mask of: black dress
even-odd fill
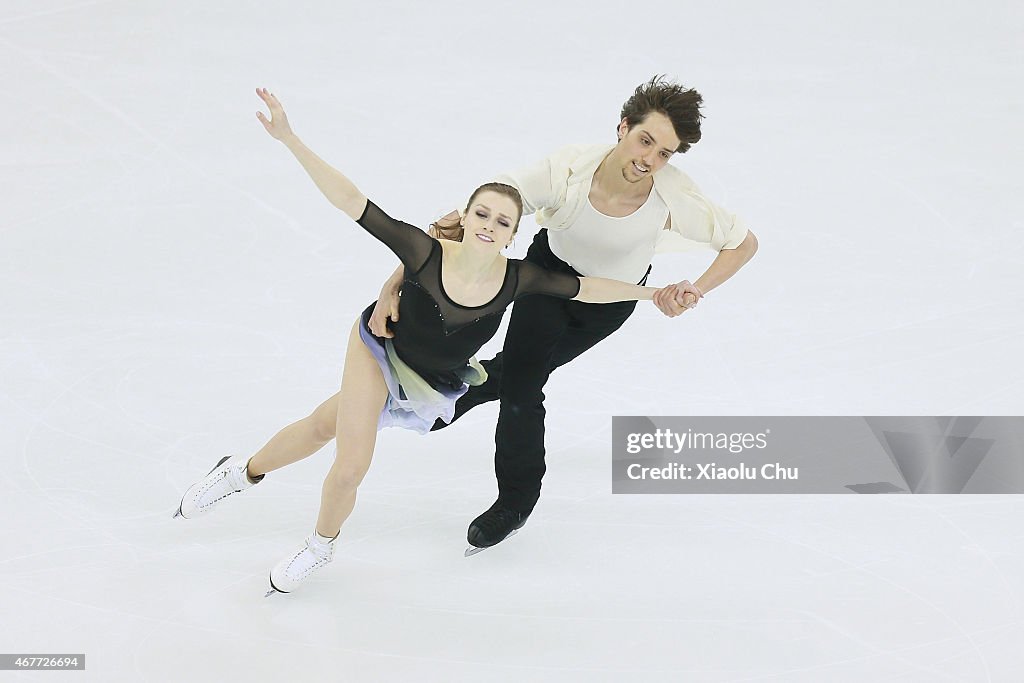
[[[492,300],[480,306],[465,306],[452,301],[444,290],[441,276],[442,248],[439,242],[418,228],[392,218],[369,200],[358,224],[390,248],[403,263],[405,275],[399,305],[399,320],[390,326],[395,335],[391,341],[399,358],[433,387],[459,388],[463,383],[457,371],[466,367],[468,361],[498,330],[505,309],[516,299],[524,295],[539,294],[570,300],[579,294],[580,278],[568,274],[548,271],[532,263],[508,258],[503,285]],[[372,303],[363,313],[362,324],[365,328],[373,308]],[[382,346],[384,339],[373,337]]]

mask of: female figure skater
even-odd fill
[[[597,278],[582,278],[546,271],[532,263],[504,258],[500,253],[516,232],[523,206],[515,188],[493,182],[475,190],[466,207],[461,241],[439,240],[408,224],[392,219],[363,195],[346,177],[314,154],[292,131],[280,102],[264,88],[256,90],[270,110],[270,120],[261,112],[256,115],[269,134],[290,150],[328,200],[392,250],[405,266],[405,281],[393,340],[374,337],[367,326],[372,304],[355,322],[349,336],[341,388],[307,417],[282,429],[251,458],[224,457],[205,478],[188,488],[175,515],[190,519],[209,511],[219,502],[258,483],[266,474],[315,453],[332,439],[336,439],[336,458],[323,483],[320,507],[315,529],[300,548],[283,559],[270,572],[271,593],[294,591],[312,572],[332,561],[340,528],[355,506],[357,488],[369,469],[378,429],[395,425],[427,432],[437,418],[451,421],[456,400],[473,384],[483,383],[487,375],[472,356],[496,333],[504,310],[515,298],[532,293],[596,303],[630,300],[651,300],[657,289]]]

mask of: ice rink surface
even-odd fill
[[[298,3],[4,0],[0,10],[2,245],[0,251],[0,381],[2,653],[86,653],[84,673],[0,672],[0,680],[63,681],[784,681],[1024,681],[1024,503],[1020,496],[801,495],[611,496],[610,415],[1024,415],[1022,248],[1024,9],[1014,2],[738,2]],[[385,431],[334,561],[297,594],[263,599],[269,568],[311,531],[330,447],[200,520],[170,520],[182,492],[224,453],[248,453],[338,389],[348,328],[397,260],[324,200],[294,160],[256,121],[258,85],[278,94],[298,135],[388,211],[421,226],[457,204],[492,173],[529,164],[568,142],[613,142],[620,105],[638,83],[665,72],[704,94],[703,141],[673,159],[714,199],[743,217],[761,240],[757,258],[692,312],[669,320],[644,303],[623,330],[553,376],[547,390],[548,469],[542,501],[522,533],[495,549],[463,559],[465,525],[493,501],[493,405],[477,409],[451,430],[427,437]],[[697,278],[714,255],[708,252],[656,258],[651,284]],[[527,219],[513,253],[523,255],[537,226]]]

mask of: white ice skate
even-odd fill
[[[276,593],[290,593],[299,587],[304,580],[317,570],[333,561],[337,536],[332,539],[326,540],[314,533],[306,538],[304,546],[294,553],[280,561],[270,572],[270,588],[264,596],[268,597]]]
[[[174,516],[190,519],[208,512],[230,495],[246,490],[262,479],[263,474],[254,482],[250,481],[246,473],[248,458],[224,456],[205,477],[192,485],[185,493]]]

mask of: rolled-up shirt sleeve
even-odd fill
[[[746,238],[748,230],[743,220],[735,214],[711,201],[694,187],[674,195],[667,201],[670,211],[670,227],[660,233],[656,247],[656,252],[690,251],[696,249],[709,248],[715,251],[737,248]]]

